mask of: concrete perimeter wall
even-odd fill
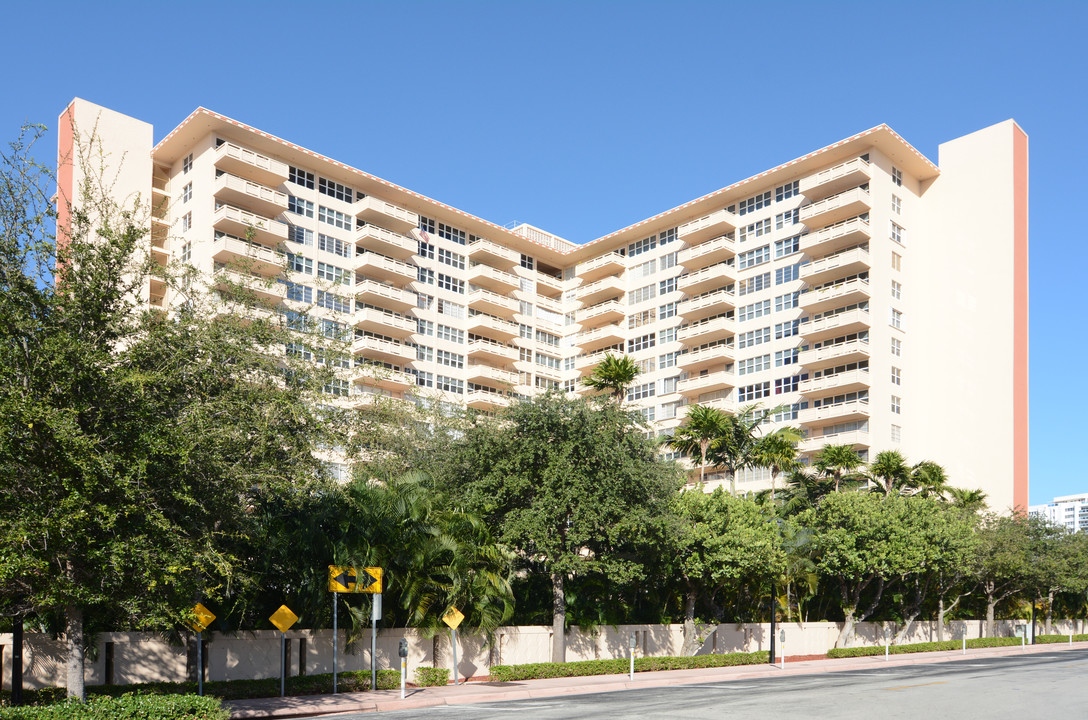
[[[112,655],[112,683],[123,684],[186,680],[186,647],[169,645],[161,636],[145,633],[102,633],[97,639],[98,650],[93,661],[88,658],[86,680],[91,685],[107,682],[107,655]],[[462,677],[488,675],[490,666],[550,661],[551,629],[545,625],[498,628],[491,636],[458,634],[458,671]],[[683,637],[682,625],[624,625],[598,627],[588,631],[575,626],[567,632],[567,661],[626,658],[631,633],[636,633],[638,656],[682,655]],[[207,681],[279,677],[280,637],[277,631],[257,631],[234,634],[206,633]],[[420,666],[452,668],[453,662],[449,633],[429,638],[412,629],[388,629],[378,631],[377,667],[399,669],[397,650],[401,637],[409,641],[409,680],[414,679],[413,670]],[[748,652],[770,649],[770,624],[698,624],[697,633],[701,643],[696,654]],[[64,685],[64,643],[42,634],[29,633],[24,636],[24,688]],[[333,670],[332,630],[287,632],[289,675],[329,673]],[[823,655],[835,645],[841,622],[778,623],[779,630],[785,629],[785,643],[776,642],[776,652],[788,656]],[[345,649],[344,633],[340,633],[339,671],[370,670],[369,632],[356,647]],[[12,635],[0,633],[0,689],[11,689]],[[854,646],[883,644],[885,624],[861,623],[856,626]],[[904,639],[903,644],[937,641],[936,622],[918,622]],[[1053,623],[1052,632],[1060,634],[1088,632],[1088,620],[1058,620]],[[995,621],[995,636],[1015,636],[1015,627],[1027,621]],[[981,619],[966,621],[968,639],[982,637],[985,623]],[[945,631],[945,639],[960,639],[964,621],[956,621]],[[886,626],[894,634],[897,628],[890,622]],[[1043,632],[1040,621],[1035,632]]]

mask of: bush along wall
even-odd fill
[[[963,648],[962,640],[951,641],[918,643],[903,645],[893,645],[888,648],[889,654],[902,654],[954,650]],[[885,645],[847,648],[835,648],[828,651],[828,657],[835,658],[860,657],[885,654]],[[983,648],[1021,645],[1021,639],[1017,637],[1011,638],[979,638],[967,640],[967,648]]]
[[[629,659],[615,659],[569,662],[565,663],[537,663],[518,665],[499,665],[489,668],[492,680],[504,682],[561,677],[574,677],[628,673],[630,666]],[[750,653],[738,653],[681,657],[644,657],[635,659],[635,672],[649,672],[667,670],[706,668],[760,664],[769,662],[769,653],[765,651]]]

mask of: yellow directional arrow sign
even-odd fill
[[[285,633],[298,621],[298,617],[285,605],[282,605],[270,618],[271,622],[282,632]]]
[[[216,619],[216,616],[207,608],[200,603],[197,603],[192,611],[195,617],[190,626],[197,632],[201,632]]]
[[[451,629],[456,629],[463,620],[465,616],[456,607],[452,607],[443,615],[442,619]]]
[[[365,567],[359,577],[355,592],[375,594],[381,594],[383,591],[383,569],[379,567]]]
[[[332,592],[345,593],[359,593],[378,594],[382,593],[383,583],[383,569],[379,567],[370,567],[358,569],[351,566],[344,566],[330,565],[328,590]]]

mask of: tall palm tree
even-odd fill
[[[623,397],[634,380],[640,372],[638,365],[628,356],[616,356],[607,352],[604,358],[583,381],[584,386],[603,392],[608,391],[618,404],[622,401]]]
[[[735,415],[727,415],[728,421],[724,432],[718,442],[712,443],[707,457],[714,463],[723,466],[730,474],[731,494],[736,495],[736,474],[740,471],[757,465],[756,445],[760,437],[760,428],[767,419],[783,408],[779,407],[764,410],[757,403],[743,408]],[[778,432],[786,431],[785,436],[791,438],[796,442],[801,436],[796,430],[784,428]]]
[[[895,450],[886,450],[878,453],[873,461],[869,466],[869,475],[877,484],[887,497],[894,491],[904,488],[909,484],[911,470],[902,454]]]
[[[916,464],[911,468],[909,482],[915,494],[925,497],[935,497],[943,499],[944,493],[950,489],[948,485],[948,477],[943,467],[936,462],[925,460]]]
[[[670,447],[680,452],[691,454],[698,452],[700,459],[700,483],[704,482],[708,452],[713,443],[724,435],[732,418],[720,409],[697,405],[691,405],[687,411],[687,419],[684,425],[678,428],[667,442]]]
[[[863,466],[864,462],[851,445],[838,445],[826,444],[814,457],[813,466],[821,476],[833,478],[834,484],[834,491],[838,493],[843,478],[852,479],[854,471]]]
[[[800,463],[797,458],[798,453],[794,436],[800,438],[800,432],[792,428],[784,428],[761,438],[757,441],[755,449],[755,464],[769,469],[771,473],[771,483],[770,498],[773,503],[775,498],[776,484],[777,477],[781,474],[788,473],[800,468]]]
[[[986,509],[987,505],[986,501],[987,495],[980,489],[971,490],[952,487],[946,489],[951,506],[959,508],[971,513],[978,513]]]

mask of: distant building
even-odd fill
[[[1053,523],[1062,525],[1074,532],[1088,531],[1088,493],[1057,497],[1048,504],[1029,506],[1029,514],[1045,518]]]

